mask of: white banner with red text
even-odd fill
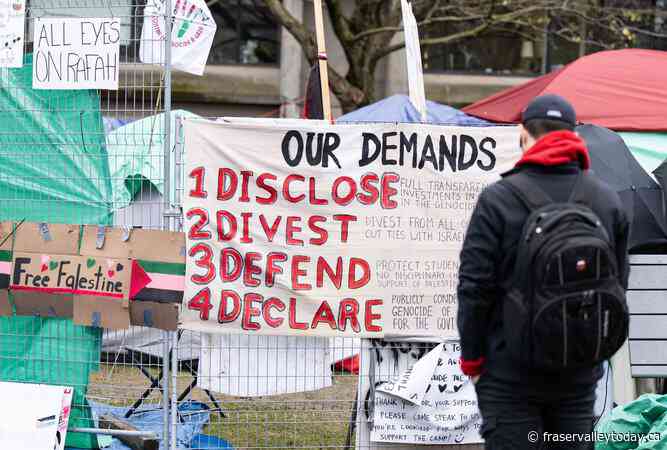
[[[310,121],[242,120],[222,121],[185,120],[185,165],[184,212],[187,237],[187,282],[181,319],[182,328],[206,332],[229,333],[376,337],[389,336],[456,336],[456,295],[459,253],[470,216],[481,191],[519,158],[518,129],[505,126],[483,127],[434,126],[419,124],[355,124],[335,125]]]

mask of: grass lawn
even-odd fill
[[[312,392],[265,397],[241,398],[214,394],[222,406],[224,417],[213,410],[209,423],[203,433],[217,436],[230,442],[235,449],[258,449],[262,448],[281,449],[306,448],[313,449],[344,448],[357,389],[357,377],[347,374],[336,374],[331,387]],[[130,406],[151,383],[137,368],[123,365],[102,364],[100,372],[92,374],[88,397],[93,400],[118,406]],[[178,393],[182,392],[193,379],[187,372],[180,372],[178,380]],[[203,402],[213,409],[213,405],[203,391],[196,388],[189,398]],[[160,394],[156,389],[146,401],[159,407]],[[158,372],[158,367],[148,367],[148,371],[155,376]]]

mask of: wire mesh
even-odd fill
[[[169,65],[143,64],[138,59],[145,4],[144,0],[27,0],[23,66],[20,70],[0,67],[0,220],[12,221],[130,226],[157,229],[165,228],[164,172],[165,122],[165,77]],[[100,416],[112,414],[162,435],[166,425],[168,408],[161,390],[166,349],[171,335],[159,330],[137,327],[126,330],[106,330],[74,324],[70,318],[15,316],[0,318],[0,377],[1,381],[42,383],[75,387],[70,428],[98,428]],[[121,22],[119,90],[33,90],[32,85],[32,61],[34,24],[37,19],[50,17],[115,18]],[[68,448],[96,448],[110,444],[107,438],[87,433],[69,432],[67,440]],[[0,8],[12,8],[17,1],[0,1]],[[115,440],[111,448],[124,448]],[[163,448],[167,448],[167,440],[161,438]]]
[[[136,326],[126,330],[111,330],[75,325],[67,318],[17,316],[0,319],[0,381],[69,385],[76,389],[71,427],[97,428],[100,417],[111,414],[158,435],[161,449],[326,449],[370,448],[367,444],[358,445],[357,431],[369,432],[368,383],[359,391],[359,356],[372,361],[371,352],[362,353],[359,339],[345,338],[206,335],[185,331],[171,333]],[[184,151],[178,119],[171,112],[168,57],[162,65],[141,63],[138,59],[146,0],[30,0],[27,5],[24,69],[0,68],[0,220],[79,224],[95,224],[181,230],[182,166]],[[113,17],[121,20],[120,88],[116,91],[33,91],[30,64],[35,19],[49,17]],[[125,449],[122,443],[91,434],[69,432],[68,447]],[[383,377],[395,376],[395,368]]]

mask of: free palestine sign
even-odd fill
[[[100,258],[72,255],[42,255],[34,253],[15,253],[11,274],[10,289],[15,290],[34,291],[55,294],[67,294],[84,295],[122,299],[127,299],[131,271],[127,260]]]

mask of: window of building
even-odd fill
[[[280,34],[280,28],[273,20],[270,12],[261,0],[220,0],[211,3],[209,7],[216,21],[218,28],[209,59],[209,64],[279,64]]]

